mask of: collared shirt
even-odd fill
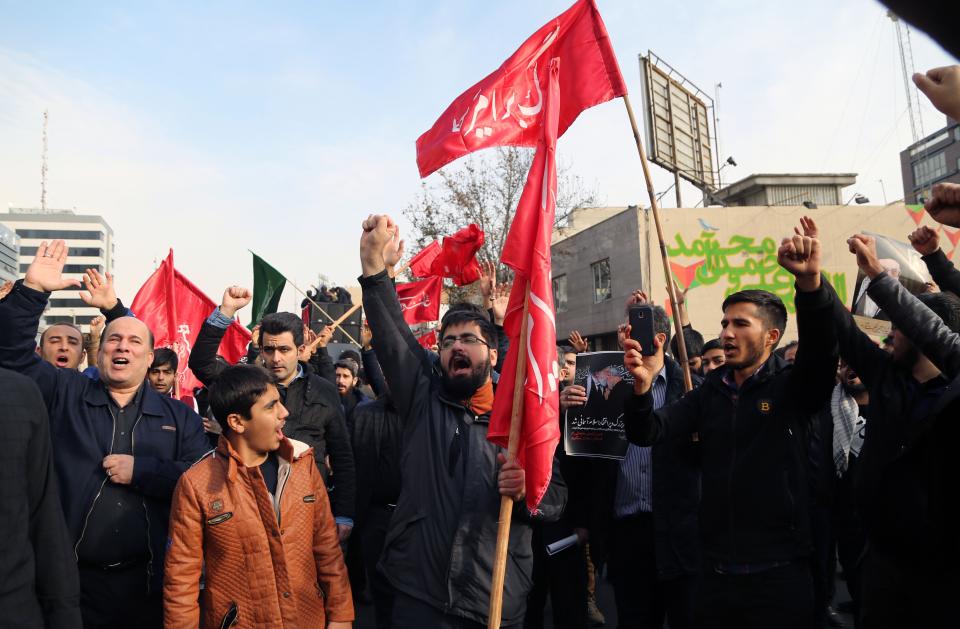
[[[102,566],[146,558],[149,552],[146,512],[142,495],[129,484],[115,484],[106,476],[99,494],[92,507],[77,552],[81,561]],[[113,423],[113,433],[110,454],[134,455],[133,431],[140,417],[144,385],[139,388],[131,401],[121,408],[109,393],[105,420]]]
[[[623,518],[641,512],[653,512],[653,495],[651,447],[643,447],[629,444],[625,458],[620,462],[614,501],[614,517]],[[655,409],[663,407],[666,401],[667,383],[666,369],[662,368],[654,378],[651,390]]]

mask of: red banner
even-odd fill
[[[565,78],[560,88],[558,137],[562,135],[583,110],[627,93],[606,29],[593,0],[579,0],[572,7],[539,29],[495,71],[460,95],[416,142],[418,169],[423,178],[450,162],[478,149],[496,146],[537,146],[541,136],[540,123],[544,101],[543,86],[547,84],[548,63],[554,57],[562,60]]]
[[[170,347],[176,352],[179,362],[177,379],[181,394],[189,395],[201,384],[187,366],[191,350],[202,325],[216,305],[191,282],[174,268],[172,248],[169,255],[139,290],[130,307],[137,317],[146,323],[155,336],[155,347]],[[251,336],[250,332],[235,321],[227,330],[218,352],[231,364],[239,362],[246,354],[246,348]]]
[[[440,242],[434,240],[410,260],[408,266],[414,277],[423,278],[432,275],[431,267],[441,250]]]
[[[551,279],[551,238],[556,208],[556,192],[557,182],[555,153],[560,92],[559,83],[559,59],[551,61],[545,101],[543,133],[503,249],[501,260],[516,271],[503,328],[509,338],[511,351],[507,355],[499,383],[488,432],[488,439],[504,448],[508,446],[518,360],[526,360],[526,377],[523,385],[521,433],[517,456],[526,473],[526,497],[528,509],[535,511],[550,483],[554,453],[560,437],[555,318]],[[519,351],[524,305],[529,289],[529,302],[527,310],[526,353],[522,358]]]
[[[406,322],[412,325],[418,323],[435,321],[439,319],[439,311],[441,298],[442,278],[437,275],[420,281],[396,285],[397,294],[403,316]]]

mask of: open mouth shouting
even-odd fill
[[[57,354],[54,360],[57,366],[63,368],[67,367],[69,365],[70,359],[67,354]]]
[[[467,376],[472,373],[472,362],[466,354],[458,353],[450,357],[447,364],[447,372],[450,377]]]

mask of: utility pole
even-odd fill
[[[41,208],[46,213],[47,205],[46,199],[47,195],[47,174],[48,168],[47,164],[48,144],[47,132],[48,122],[48,111],[44,109],[43,116],[42,141],[42,154],[41,177]]]

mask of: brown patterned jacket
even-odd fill
[[[267,628],[324,627],[328,621],[353,621],[354,613],[350,587],[325,486],[313,460],[311,448],[302,442],[284,438],[278,451],[279,465],[276,498],[270,496],[259,468],[247,468],[225,438],[221,437],[216,451],[199,461],[182,476],[173,495],[164,586],[164,620],[166,628],[219,627],[236,606],[236,628]],[[200,591],[201,570],[205,563],[205,588]]]

